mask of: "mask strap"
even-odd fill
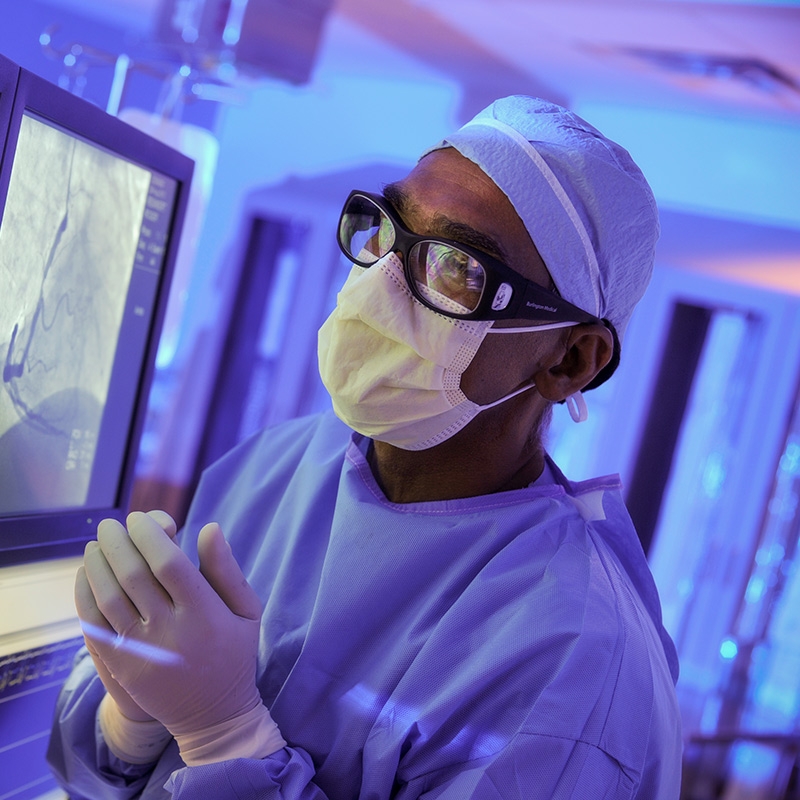
[[[579,423],[588,420],[588,407],[582,393],[579,391],[574,394],[566,398],[566,402],[570,415],[574,422]]]
[[[535,384],[531,383],[522,387],[499,399],[489,404],[479,406],[479,410],[483,411],[496,406],[526,391],[532,388],[535,388]]]
[[[586,421],[588,417],[588,408],[582,393],[579,391],[566,398],[566,402],[571,418],[577,423]],[[522,328],[489,328],[486,334],[509,333],[527,333],[576,326],[578,322],[561,322]],[[481,411],[498,405],[530,388],[534,388],[536,384],[530,384],[488,405],[480,406]]]

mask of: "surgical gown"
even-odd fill
[[[395,504],[384,497],[365,460],[369,441],[353,433],[329,413],[266,430],[237,447],[203,474],[182,538],[192,558],[198,528],[212,519],[220,523],[242,568],[264,602],[259,659],[259,689],[289,746],[271,756],[185,768],[173,741],[154,765],[126,765],[109,752],[98,730],[95,712],[104,691],[87,656],[79,662],[61,693],[49,753],[51,765],[72,798],[257,798],[354,800],[620,798],[675,800],[680,792],[681,734],[674,685],[678,673],[674,647],[661,625],[658,595],[614,477],[571,484],[549,463],[550,478],[524,489],[457,500]]]

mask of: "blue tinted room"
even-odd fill
[[[181,528],[203,469],[263,428],[330,409],[331,401],[317,369],[317,335],[351,269],[335,240],[341,205],[353,188],[373,193],[408,174],[423,153],[500,96],[529,94],[567,107],[625,147],[647,177],[658,205],[661,226],[652,281],[626,329],[624,355],[612,381],[587,394],[588,420],[575,426],[565,405],[555,407],[546,449],[570,480],[616,474],[660,596],[663,621],[681,660],[676,694],[682,720],[683,800],[777,800],[800,797],[800,127],[800,0],[297,0],[0,0],[0,56],[65,95],[80,97],[102,114],[135,131],[130,142],[111,125],[104,150],[119,149],[127,160],[150,139],[166,147],[153,169],[168,176],[166,195],[142,192],[141,206],[153,210],[167,197],[179,231],[153,216],[146,243],[169,263],[169,281],[133,303],[159,332],[123,358],[142,362],[137,400],[106,468],[127,483],[122,499],[129,510],[165,509]],[[83,641],[72,592],[87,534],[46,530],[29,541],[19,502],[21,463],[0,446],[0,561],[0,800],[58,800],[65,797],[44,761],[56,696]],[[17,285],[42,280],[2,249],[23,246],[0,231],[0,349],[10,418],[0,403],[0,438],[38,403],[34,428],[50,429],[58,410],[15,387],[26,314],[16,309]],[[144,250],[141,230],[127,231],[127,205],[113,197],[104,226]],[[111,346],[99,335],[86,356],[97,381],[113,370]],[[122,307],[122,288],[104,283],[86,289],[85,300]],[[44,456],[24,468],[50,485],[49,509],[69,505],[52,486]],[[20,240],[46,213],[24,202]],[[0,193],[4,204],[13,152],[8,147],[0,164]],[[71,442],[70,457],[79,461],[87,446]]]

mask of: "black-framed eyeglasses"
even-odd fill
[[[560,296],[525,278],[500,261],[477,249],[445,238],[417,235],[405,228],[388,202],[381,195],[355,190],[346,199],[339,221],[337,239],[343,254],[359,266],[369,267],[391,252],[402,254],[406,280],[413,295],[426,306],[447,316],[473,320],[526,319],[544,322],[600,323],[599,319],[564,300]]]

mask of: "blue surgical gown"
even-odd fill
[[[185,768],[173,741],[155,765],[127,766],[109,753],[97,728],[96,711],[103,689],[87,656],[76,666],[60,697],[48,758],[72,798],[255,798],[361,800],[561,798],[675,800],[679,793],[682,741],[674,685],[678,669],[673,645],[662,627],[656,590],[614,477],[571,484],[550,464],[551,479],[524,489],[455,500],[394,505],[383,495],[366,462],[367,441],[326,413],[268,429],[233,450],[203,474],[183,535],[184,547],[195,559],[194,540],[204,522],[219,521],[246,575],[264,602],[257,685],[289,746],[264,760],[239,759]]]

